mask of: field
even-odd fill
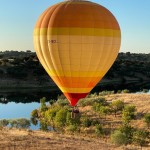
[[[101,139],[91,136],[84,134],[67,134],[52,132],[35,131],[27,130],[22,130],[14,129],[2,128],[0,131],[0,150],[124,150],[122,149],[131,150],[137,150],[141,147],[130,145],[126,147],[116,147],[115,145],[111,144],[109,140],[107,139]],[[111,95],[106,95],[105,98],[109,101],[111,101],[115,99],[119,99],[124,101],[126,103],[135,105],[137,109],[137,114],[150,112],[150,95],[148,94],[113,94]],[[142,119],[138,119],[137,121],[133,121],[134,125],[142,128],[146,126],[144,124]],[[86,107],[80,108],[82,112],[83,111],[90,109],[87,105]],[[149,150],[150,148],[150,144],[149,147],[144,147],[143,150]]]

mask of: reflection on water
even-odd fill
[[[32,110],[39,108],[40,104],[35,102],[31,103],[24,104],[22,103],[17,103],[11,102],[7,104],[0,104],[0,119],[6,119],[21,118],[30,118],[30,114]],[[38,127],[32,125],[31,128],[33,129],[37,129],[40,127],[36,126]]]
[[[35,92],[29,91],[25,92],[9,92],[5,91],[1,92],[0,93],[0,119],[5,119],[22,118],[30,118],[30,115],[31,111],[40,107],[40,98],[45,97],[47,98],[47,101],[49,101],[52,99],[57,99],[58,94],[62,94],[58,91],[52,92],[48,91],[44,92],[39,91]],[[106,88],[100,87],[98,87],[93,90],[93,92],[98,91],[98,92],[104,90],[113,90],[113,88],[116,92],[119,88],[115,88],[110,86]],[[124,87],[119,89],[128,89],[135,92],[140,91],[140,89],[139,87],[138,90],[134,90],[129,88]],[[40,127],[38,126],[34,127],[32,124],[31,129],[37,129]],[[150,84],[147,85],[145,89],[146,89],[150,89],[150,88]],[[148,93],[150,94],[150,90],[149,91]],[[135,85],[132,86],[136,87]],[[145,88],[141,88],[142,89],[144,89]]]

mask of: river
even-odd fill
[[[0,93],[0,103],[1,101],[0,108],[0,119],[5,119],[22,118],[30,118],[30,113],[33,112],[31,111],[40,107],[40,103],[39,102],[41,97],[46,97],[48,101],[51,99],[56,99],[58,94],[60,94],[61,93],[41,92],[30,92],[30,94],[25,92],[25,90],[22,94],[22,92],[18,93],[10,92],[11,91],[7,92],[9,93],[5,92]],[[31,129],[33,129],[34,130],[39,128],[39,126],[33,126],[32,124]],[[137,94],[141,94],[141,92],[137,92]],[[150,89],[148,93],[150,94]]]

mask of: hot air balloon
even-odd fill
[[[96,85],[104,76],[110,68],[114,62],[118,54],[120,48],[121,40],[121,33],[119,25],[117,21],[110,11],[104,7],[98,4],[89,1],[75,0],[67,0],[54,5],[45,10],[38,20],[35,26],[34,31],[34,46],[38,57],[41,63],[49,75],[52,79],[57,85],[64,94],[69,101],[72,106],[75,106],[80,98],[85,98]]]

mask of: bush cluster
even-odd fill
[[[31,125],[31,123],[29,119],[23,118],[19,118],[21,119],[9,119],[11,120],[4,119],[0,120],[0,126],[3,127],[12,127],[20,129],[28,129]]]

